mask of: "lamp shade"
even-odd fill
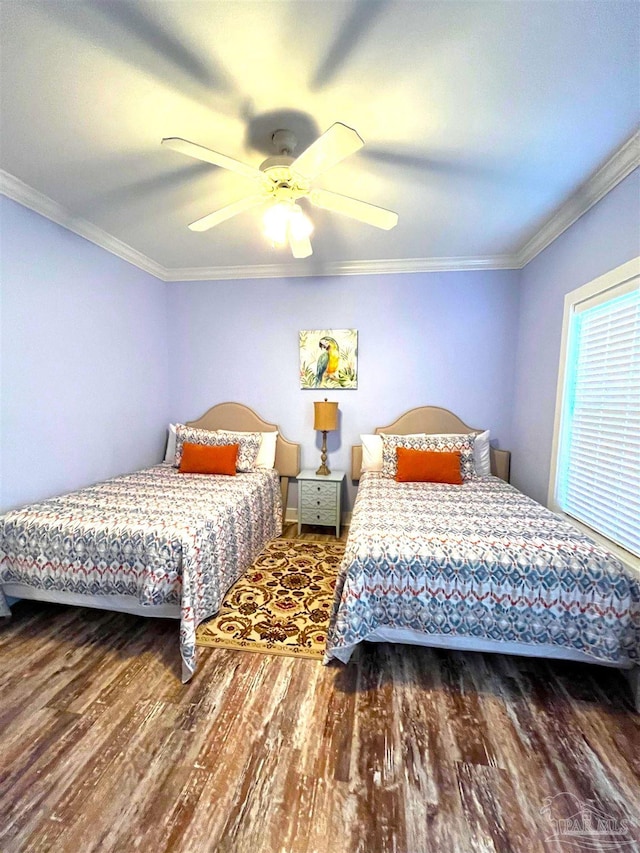
[[[318,402],[314,402],[314,429],[324,431],[332,431],[337,429],[338,411],[338,402],[328,402],[325,398],[325,401]]]

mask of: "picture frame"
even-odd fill
[[[358,377],[358,334],[356,329],[317,329],[315,330],[300,330],[299,335],[299,366],[300,388],[304,390],[314,390],[319,389],[342,390],[357,389]]]

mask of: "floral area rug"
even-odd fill
[[[196,643],[200,646],[213,646],[305,658],[322,659],[326,643],[326,635],[337,575],[344,553],[344,543],[339,541],[334,543],[277,539],[271,542],[244,575],[228,592],[218,614],[200,625],[197,630]]]

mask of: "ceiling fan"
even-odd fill
[[[314,227],[296,200],[306,198],[314,206],[341,214],[385,230],[393,228],[399,219],[396,213],[366,202],[330,191],[313,187],[313,182],[328,169],[362,147],[364,143],[357,131],[337,121],[297,157],[291,156],[298,142],[294,134],[286,129],[273,132],[272,139],[278,153],[264,161],[258,168],[178,137],[164,138],[161,143],[175,151],[232,171],[254,180],[257,184],[255,190],[242,198],[189,224],[191,230],[204,231],[250,209],[265,205],[264,222],[266,236],[276,245],[289,245],[294,257],[303,258],[312,255],[310,236]]]

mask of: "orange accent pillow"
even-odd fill
[[[397,468],[396,481],[401,482],[431,482],[453,484],[459,485],[463,483],[460,467],[461,453],[444,451],[426,451],[397,447]]]
[[[217,474],[236,476],[236,465],[239,448],[238,444],[211,446],[189,443],[184,442],[183,451],[179,469],[180,473]]]

